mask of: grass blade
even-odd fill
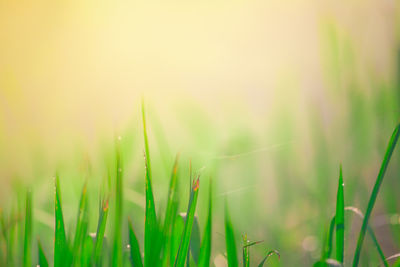
[[[343,189],[344,185],[343,183],[342,166],[340,166],[340,170],[338,188],[337,196],[336,213],[335,219],[336,233],[336,260],[342,263],[343,263],[344,253],[344,194]]]
[[[26,205],[25,222],[25,226],[24,247],[24,251],[23,266],[27,267],[31,266],[31,249],[32,229],[32,194],[30,190],[28,190],[26,196]]]
[[[59,184],[59,178],[57,174],[55,184],[55,223],[55,234],[54,257],[54,267],[64,266],[68,266],[70,258],[68,248],[63,217],[61,198]]]
[[[179,153],[176,156],[174,165],[172,171],[170,182],[168,195],[167,202],[167,206],[164,220],[162,237],[163,241],[161,243],[161,248],[164,252],[163,262],[163,266],[169,266],[171,265],[170,261],[170,257],[168,256],[171,252],[172,241],[171,239],[175,220],[177,213],[179,200],[178,199],[178,188],[177,184],[178,182],[178,177],[177,170],[178,172],[178,167]]]
[[[327,233],[324,249],[322,252],[321,261],[325,261],[327,259],[331,257],[332,250],[333,244],[333,234],[335,230],[336,221],[334,215],[330,223],[329,230]]]
[[[43,250],[42,246],[40,241],[38,239],[38,256],[39,266],[42,267],[48,267],[48,261]]]
[[[108,214],[109,209],[108,200],[108,199],[104,200],[103,200],[100,208],[99,215],[98,225],[97,228],[94,254],[95,260],[97,266],[100,266],[101,262],[101,256],[103,245],[104,236]]]
[[[154,239],[158,236],[158,230],[154,199],[151,180],[151,172],[150,157],[148,139],[147,135],[146,122],[144,102],[142,100],[142,112],[143,130],[145,150],[145,185],[146,197],[145,220],[145,234],[144,241],[145,245],[144,252],[144,266],[148,267],[153,266],[152,264],[153,260],[157,258],[157,255],[152,255],[154,243]]]
[[[192,255],[193,261],[194,261],[196,265],[198,265],[200,250],[200,243],[201,245],[200,238],[200,232],[199,221],[197,216],[194,217],[194,218],[192,231],[190,243],[189,248],[190,246],[190,254]]]
[[[359,236],[355,253],[353,261],[353,267],[357,267],[358,265],[362,247],[369,220],[382,182],[388,165],[397,142],[400,134],[400,124],[398,124],[395,129],[391,137],[384,157],[377,179],[370,197],[365,215]]]
[[[137,239],[136,235],[133,228],[131,220],[129,219],[128,225],[129,229],[129,237],[130,253],[133,267],[143,267],[143,264],[141,255],[140,250],[139,243]]]
[[[120,149],[118,141],[116,141],[116,176],[115,199],[115,216],[114,233],[112,261],[112,266],[122,266],[122,227],[123,205],[123,176],[121,160]]]
[[[278,259],[280,259],[280,253],[276,250],[271,250],[273,251],[269,251],[262,261],[260,263],[258,266],[259,267],[263,267],[264,264],[270,256],[274,255],[274,254],[278,256]]]
[[[249,252],[250,246],[248,246],[249,241],[250,242],[247,238],[247,237],[246,233],[243,237],[243,267],[249,267],[250,265],[250,257]]]
[[[168,196],[166,212],[163,228],[163,232],[165,237],[167,234],[171,229],[174,218],[176,215],[176,206],[178,201],[177,188],[177,182],[178,174],[177,176],[178,165],[179,155],[180,154],[176,155],[175,161],[172,172],[170,182]]]
[[[94,245],[93,242],[92,238],[90,236],[86,236],[84,239],[82,249],[82,255],[80,259],[81,263],[81,266],[93,266],[92,260],[93,250]],[[101,266],[101,262],[100,264],[95,265],[97,266]]]
[[[387,267],[389,267],[389,265],[381,247],[374,232],[372,228],[368,225],[367,228],[367,230],[376,248],[384,266]],[[364,218],[364,216],[362,212],[357,208],[350,206],[346,207],[345,208],[346,211],[350,211],[354,213],[363,220]]]
[[[212,238],[212,182],[210,179],[209,194],[209,199],[208,214],[207,221],[204,232],[203,239],[202,243],[201,243],[199,259],[199,266],[203,266],[206,267],[210,265],[211,248]]]
[[[85,183],[82,189],[79,206],[78,210],[76,228],[73,246],[73,252],[74,262],[77,262],[80,248],[83,244],[86,233],[87,227],[85,227],[85,225],[87,221],[87,188],[87,184]]]
[[[193,224],[196,207],[198,195],[199,183],[199,178],[197,178],[197,179],[193,181],[189,202],[184,230],[183,234],[178,251],[175,262],[175,267],[183,267],[189,250],[189,246],[191,238]]]
[[[233,228],[229,214],[228,209],[227,203],[225,203],[225,230],[226,248],[228,264],[229,267],[237,267],[238,265],[237,253],[236,249],[236,245],[235,241]]]

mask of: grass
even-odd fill
[[[23,215],[23,235],[16,235],[21,230],[18,226],[18,209],[11,210],[9,218],[0,212],[1,240],[1,263],[7,266],[18,266],[15,255],[22,255],[21,266],[48,266],[52,259],[54,266],[119,266],[156,267],[173,266],[177,267],[192,266],[213,266],[214,258],[221,253],[229,267],[236,267],[240,265],[244,267],[272,265],[278,266],[280,262],[268,260],[275,254],[279,260],[281,256],[277,250],[269,249],[260,254],[262,241],[252,241],[244,234],[241,247],[242,259],[238,259],[237,230],[231,216],[227,198],[225,198],[224,214],[224,234],[214,231],[213,221],[216,216],[214,211],[215,199],[213,182],[210,178],[207,194],[202,195],[200,188],[204,180],[197,175],[192,179],[191,163],[188,177],[182,177],[179,171],[181,164],[178,154],[171,168],[167,196],[164,202],[165,212],[163,217],[162,209],[156,214],[156,200],[153,189],[150,151],[145,108],[142,104],[142,113],[145,173],[144,178],[145,193],[144,218],[144,232],[134,224],[137,220],[134,214],[125,214],[123,159],[120,150],[119,138],[115,144],[115,171],[111,188],[100,194],[98,217],[95,233],[91,233],[90,194],[86,180],[81,190],[77,212],[74,219],[75,225],[74,232],[65,225],[60,179],[57,173],[55,180],[54,217],[54,254],[48,251],[50,245],[42,246],[42,241],[37,240],[37,246],[33,245],[34,222],[32,190],[27,190]],[[340,164],[336,201],[336,211],[326,231],[319,260],[313,266],[347,265],[346,254],[353,255],[347,248],[351,240],[346,239],[350,220],[346,213],[356,214],[363,221],[354,255],[353,266],[359,266],[363,242],[368,233],[383,265],[389,266],[387,258],[369,221],[386,171],[400,134],[398,124],[391,137],[364,216],[360,210],[352,206],[345,206],[345,191],[342,168]],[[184,182],[184,178],[190,178],[189,198],[186,204],[184,195],[179,189],[179,184]],[[213,248],[214,240],[222,237],[225,242],[225,249]],[[198,203],[205,203],[206,211],[203,217],[198,217]],[[180,204],[186,206],[186,214],[179,214]],[[23,250],[14,244],[20,244],[19,236],[23,241]],[[109,214],[109,202],[115,209]],[[107,237],[107,229],[112,235],[112,240]],[[253,252],[257,251],[258,257],[253,257]],[[145,235],[142,244],[141,234]],[[289,253],[285,251],[283,258]],[[204,227],[199,223],[204,221]],[[32,251],[37,248],[37,254]]]

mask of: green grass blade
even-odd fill
[[[146,197],[145,220],[145,234],[144,241],[145,245],[144,252],[144,266],[148,267],[152,266],[152,262],[159,256],[157,255],[153,255],[154,241],[158,234],[158,228],[156,215],[154,198],[153,194],[152,185],[150,157],[148,139],[147,135],[146,122],[144,102],[142,102],[142,112],[143,128],[145,151],[145,185]]]
[[[276,250],[271,250],[273,251],[269,251],[265,257],[263,259],[258,266],[259,267],[263,267],[264,264],[270,256],[274,255],[274,254],[278,256],[278,259],[280,259],[280,253]]]
[[[177,182],[178,174],[177,176],[178,165],[179,155],[176,155],[175,161],[172,172],[170,182],[168,196],[166,212],[163,228],[164,237],[171,229],[171,228],[175,214],[174,210],[175,210],[174,206],[175,206],[178,200],[177,189]]]
[[[32,229],[32,194],[30,190],[29,189],[26,195],[26,203],[25,222],[25,226],[24,247],[24,251],[23,266],[27,267],[31,266],[31,249]]]
[[[80,258],[81,266],[93,266],[92,259],[93,252],[94,246],[92,238],[90,236],[86,236],[84,239],[82,249],[82,254]],[[101,263],[100,263],[95,266],[101,266]]]
[[[55,223],[55,233],[54,256],[54,267],[65,266],[69,265],[70,258],[69,254],[67,241],[66,236],[63,216],[61,198],[60,190],[59,185],[59,178],[57,174],[55,184]]]
[[[353,261],[353,267],[357,267],[358,265],[362,247],[369,220],[382,182],[388,165],[397,142],[400,134],[400,124],[398,124],[393,133],[391,137],[384,157],[377,179],[370,197],[365,215],[362,226],[360,232],[356,248]]]
[[[85,226],[87,219],[88,214],[87,213],[87,184],[85,183],[82,189],[79,206],[77,216],[76,228],[75,233],[73,246],[73,250],[74,263],[78,259],[79,251],[82,246],[84,242],[84,238],[86,234],[87,227],[85,227]]]
[[[143,267],[143,264],[140,250],[139,243],[133,228],[131,220],[129,219],[128,225],[129,229],[129,237],[130,253],[132,264],[135,267]]]
[[[193,224],[196,207],[198,195],[199,187],[199,178],[193,181],[189,202],[184,230],[176,258],[174,266],[177,267],[183,267],[189,250],[189,246],[191,238]]]
[[[249,252],[250,246],[248,246],[249,240],[248,241],[247,236],[246,233],[243,237],[243,252],[242,250],[243,256],[243,267],[249,267],[250,265],[250,257]]]
[[[98,224],[97,228],[95,245],[94,252],[95,261],[97,266],[100,266],[101,262],[101,256],[103,245],[104,235],[106,227],[108,212],[109,211],[108,198],[107,200],[103,200],[100,208]]]
[[[231,220],[229,215],[227,203],[225,203],[225,232],[226,248],[228,264],[229,267],[237,267],[238,265],[238,261],[235,241],[233,228]]]
[[[343,189],[344,185],[343,183],[342,166],[340,166],[340,170],[338,188],[337,196],[336,213],[335,219],[336,233],[336,260],[342,263],[343,263],[344,253],[344,194]]]
[[[203,266],[206,267],[210,265],[211,248],[212,238],[212,183],[210,179],[209,193],[209,197],[208,214],[207,221],[204,232],[203,239],[202,243],[201,243],[199,259],[199,266]]]
[[[161,249],[163,252],[163,266],[170,266],[174,259],[170,262],[170,256],[172,248],[172,236],[173,232],[174,224],[177,214],[179,200],[178,191],[178,166],[179,154],[177,154],[175,160],[171,175],[168,195],[167,202],[167,206],[164,220],[162,238],[163,239],[161,243],[162,245]]]
[[[200,243],[201,245],[200,236],[200,232],[199,221],[197,216],[194,217],[194,218],[192,231],[190,243],[190,254],[192,255],[193,261],[194,261],[196,265],[198,265],[200,250]]]
[[[333,245],[333,234],[335,230],[336,223],[335,222],[335,216],[333,216],[333,217],[331,220],[325,241],[324,248],[322,252],[321,259],[321,261],[325,261],[323,260],[330,258],[331,256]]]
[[[116,267],[118,266],[122,266],[122,227],[123,205],[123,173],[122,169],[120,149],[118,141],[116,141],[116,174],[115,197],[115,210],[114,233],[113,247],[112,262],[112,266]]]
[[[42,246],[40,241],[38,239],[38,256],[39,266],[42,267],[48,267],[48,261],[43,250]]]
[[[374,232],[372,228],[368,225],[367,227],[367,231],[371,238],[376,248],[384,266],[387,267],[389,267],[389,265],[381,247]],[[362,212],[357,208],[350,206],[346,207],[345,206],[345,211],[350,211],[357,215],[362,221],[364,218],[364,216]]]

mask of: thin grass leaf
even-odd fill
[[[115,197],[115,211],[114,234],[114,238],[112,260],[112,266],[117,267],[122,265],[122,227],[123,205],[123,174],[122,169],[120,149],[118,141],[116,141],[116,174]]]
[[[108,201],[108,197],[107,199],[102,201],[102,203],[100,207],[99,217],[96,235],[96,239],[95,243],[94,254],[95,261],[97,266],[100,266],[101,262],[101,256],[103,245],[104,235],[106,227],[107,220],[109,208]]]
[[[243,252],[242,250],[243,256],[243,267],[249,267],[250,265],[250,261],[249,248],[248,243],[250,242],[247,238],[247,237],[246,233],[243,237]]]
[[[67,242],[63,217],[61,198],[60,190],[59,185],[59,178],[57,174],[55,184],[55,223],[55,234],[54,257],[54,267],[64,266],[68,266],[70,259]]]
[[[280,259],[280,253],[276,250],[271,250],[273,251],[269,251],[262,261],[260,263],[258,266],[259,267],[263,267],[264,264],[270,256],[274,255],[274,254],[278,256],[278,259]]]
[[[354,256],[353,263],[353,267],[357,267],[359,262],[362,247],[369,220],[382,182],[388,165],[390,161],[392,155],[400,134],[400,124],[398,124],[395,129],[390,139],[383,161],[372,192],[370,197],[365,215],[359,236],[357,243],[357,245]]]
[[[163,231],[164,235],[165,235],[170,231],[172,224],[173,219],[176,214],[174,213],[176,204],[177,204],[178,199],[177,190],[177,180],[178,176],[177,174],[178,168],[179,154],[177,154],[175,160],[171,176],[169,188],[167,204],[166,213],[164,222]]]
[[[39,266],[42,267],[48,267],[48,262],[47,257],[46,257],[43,249],[42,246],[41,242],[38,239],[38,258]]]
[[[212,182],[210,179],[209,192],[209,196],[208,215],[207,220],[203,236],[203,240],[201,244],[200,250],[199,261],[199,266],[209,267],[210,263],[211,250],[212,236]]]
[[[381,259],[382,263],[385,267],[389,267],[389,265],[381,247],[374,232],[372,228],[368,225],[367,227],[367,231],[369,234],[374,244],[377,249],[379,255]],[[357,208],[350,206],[346,207],[345,206],[345,211],[350,211],[356,214],[362,221],[364,218],[364,216],[362,212]]]
[[[227,203],[226,201],[225,206],[225,232],[226,248],[228,264],[229,267],[237,267],[238,265],[238,261],[235,241],[233,228],[231,220],[229,215]]]
[[[189,246],[191,238],[192,231],[195,211],[197,202],[199,187],[199,178],[193,181],[187,212],[187,215],[183,234],[178,251],[175,262],[174,267],[183,267],[189,250]]]
[[[133,228],[132,223],[130,219],[128,219],[129,235],[130,254],[131,258],[132,264],[134,267],[143,267],[143,264],[140,250],[139,243],[137,239],[136,235]]]
[[[27,267],[31,266],[31,250],[32,230],[32,192],[28,189],[26,196],[26,204],[25,221],[25,225],[24,246],[24,251],[23,266]]]
[[[152,183],[150,157],[149,147],[147,134],[144,101],[142,101],[142,112],[143,130],[145,150],[145,184],[146,198],[145,221],[145,234],[144,241],[145,245],[144,252],[144,266],[148,267],[152,266],[152,262],[159,256],[157,255],[153,255],[154,244],[154,240],[158,235],[158,229],[154,198],[153,193],[152,187]]]
[[[177,213],[179,200],[178,199],[178,188],[177,184],[178,180],[178,176],[177,172],[178,170],[178,166],[179,154],[177,154],[175,160],[171,175],[168,195],[167,202],[167,206],[164,220],[161,245],[161,251],[162,249],[164,254],[163,261],[163,266],[170,266],[170,257],[168,256],[171,252],[172,241],[171,241],[174,224]]]
[[[336,213],[335,219],[336,233],[336,260],[342,263],[343,263],[344,253],[344,194],[343,189],[344,185],[343,183],[342,166],[340,166],[340,170],[338,188],[337,196]]]
[[[180,242],[182,238],[185,226],[185,221],[184,217],[186,217],[186,213],[185,215],[179,214],[175,220],[174,219],[174,224],[172,230],[171,241],[170,260],[169,260],[171,264],[166,266],[171,266],[175,263],[176,257],[178,253]]]
[[[87,206],[87,184],[85,183],[82,189],[79,206],[77,216],[76,229],[74,239],[73,248],[73,252],[74,262],[76,262],[79,257],[79,251],[80,249],[83,245],[84,241],[84,237],[86,236],[88,215]]]
[[[332,217],[329,227],[329,231],[328,229],[327,234],[325,241],[324,249],[323,249],[321,257],[321,261],[325,261],[325,259],[327,259],[331,257],[332,250],[333,246],[333,234],[335,230],[335,224],[336,226],[335,220],[335,216]]]
[[[196,215],[194,218],[192,231],[190,243],[190,253],[192,256],[194,262],[198,265],[200,250],[200,230],[198,218]]]
[[[93,240],[90,236],[86,236],[84,239],[82,250],[82,254],[80,258],[81,266],[93,266],[92,259],[93,252],[94,246]],[[101,266],[101,262],[100,264],[95,265],[97,266]]]

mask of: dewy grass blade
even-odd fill
[[[24,254],[23,263],[24,267],[28,267],[31,266],[31,254],[32,224],[32,192],[28,189],[26,196],[26,203],[25,222],[25,226],[24,247]]]
[[[154,239],[156,238],[158,234],[156,213],[155,210],[155,205],[152,187],[151,176],[151,170],[149,149],[147,133],[145,112],[144,101],[142,101],[142,110],[143,130],[145,150],[145,182],[146,200],[145,217],[145,221],[144,254],[144,266],[151,267],[154,259],[159,257],[156,255],[152,255],[154,243]]]
[[[55,233],[54,256],[54,267],[65,266],[69,265],[70,258],[66,236],[64,223],[63,216],[61,198],[59,184],[59,178],[57,174],[55,184]]]
[[[198,195],[199,187],[199,177],[193,181],[187,212],[187,215],[184,230],[179,247],[174,266],[177,267],[183,267],[189,250],[189,245],[190,243],[193,224],[196,207]]]
[[[86,230],[84,225],[88,215],[87,212],[87,184],[85,183],[82,189],[80,200],[77,217],[76,229],[74,239],[73,248],[73,252],[74,262],[76,262],[79,252],[80,249],[83,244]]]
[[[360,232],[357,244],[353,261],[353,267],[357,267],[358,265],[362,247],[369,220],[382,182],[387,168],[400,134],[400,124],[398,124],[395,129],[391,137],[384,157],[377,179],[370,197],[365,215],[362,226]]]
[[[207,221],[204,232],[203,239],[202,244],[201,242],[199,261],[199,266],[209,267],[210,263],[211,250],[212,234],[212,182],[210,178],[209,195],[209,199],[208,214]]]
[[[226,248],[228,264],[229,267],[237,267],[238,265],[236,246],[234,235],[233,227],[231,221],[228,210],[227,201],[225,204],[225,232]]]
[[[130,253],[132,264],[135,267],[143,267],[143,264],[140,250],[139,243],[137,239],[136,235],[133,228],[131,220],[129,219],[128,225],[129,229],[129,237]]]
[[[40,241],[38,239],[38,258],[39,266],[42,267],[48,267],[48,261],[43,250],[42,246]]]
[[[335,220],[336,232],[336,260],[342,263],[343,263],[344,253],[344,194],[343,189],[344,185],[343,183],[342,166],[340,166],[339,180],[338,187],[337,197],[336,212]]]
[[[123,206],[123,171],[122,169],[121,158],[119,140],[116,140],[116,146],[115,144],[116,152],[116,167],[115,172],[116,170],[115,199],[115,215],[114,234],[112,260],[112,266],[122,266],[122,228]]]
[[[100,266],[101,262],[101,256],[103,245],[104,235],[106,227],[108,212],[109,210],[108,199],[104,200],[103,200],[100,208],[99,215],[98,225],[97,228],[95,246],[94,251],[95,261],[97,266]]]
[[[258,266],[259,267],[263,267],[264,264],[269,257],[275,254],[276,255],[278,256],[278,259],[280,259],[280,253],[276,250],[271,250],[273,251],[269,251],[262,261],[260,263]]]

